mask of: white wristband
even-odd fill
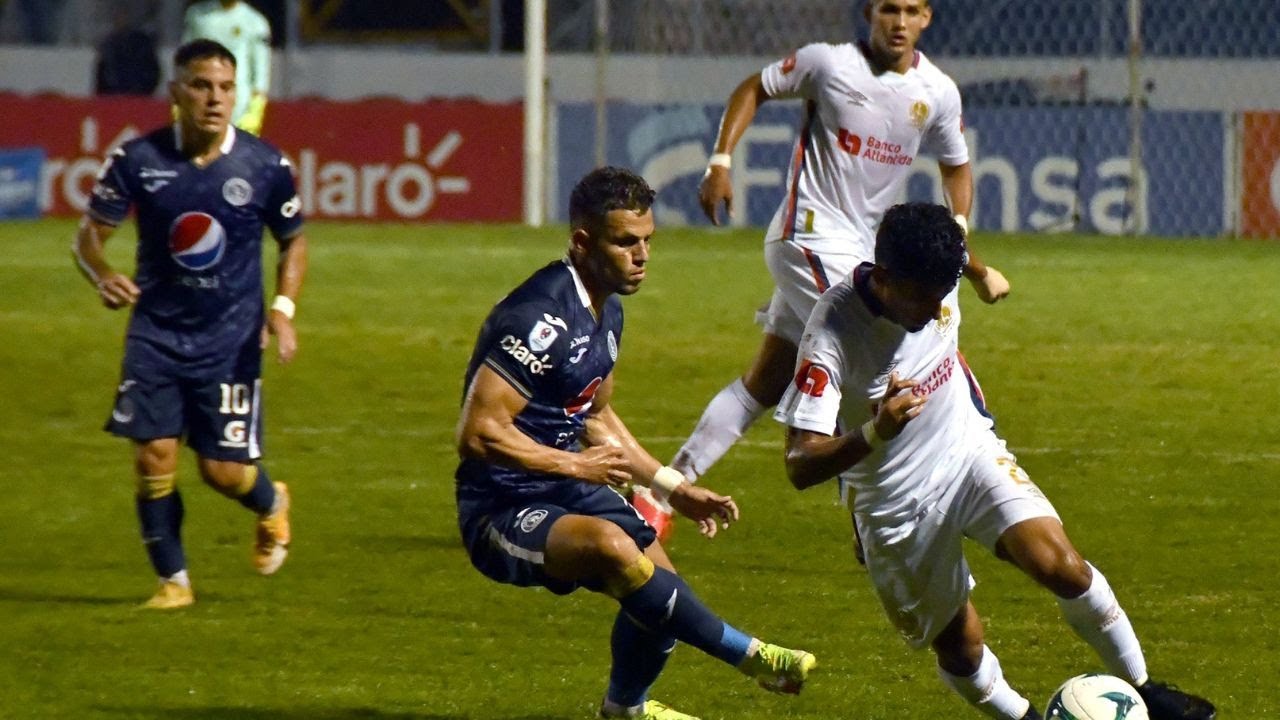
[[[726,169],[730,169],[732,159],[730,154],[726,153],[714,153],[709,159],[707,164],[709,168],[713,166],[718,166]]]
[[[649,485],[650,489],[659,500],[666,502],[671,494],[676,488],[685,483],[686,479],[682,473],[668,466],[662,466],[655,473]]]
[[[874,423],[874,419],[865,422],[860,428],[862,437],[865,443],[872,451],[884,442],[876,430]]]
[[[296,310],[296,303],[290,298],[283,295],[276,295],[271,304],[270,309],[281,313],[288,319],[293,320]]]
[[[960,226],[966,239],[969,233],[969,225],[966,217],[962,214],[955,214],[953,218],[956,223]]]

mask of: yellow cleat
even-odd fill
[[[287,557],[291,536],[289,517],[290,497],[287,486],[280,482],[273,482],[277,496],[274,510],[270,514],[259,517],[256,526],[256,539],[254,549],[254,563],[258,572],[263,575],[271,575],[281,567]]]
[[[700,720],[699,718],[679,712],[657,701],[647,700],[637,714],[625,714],[619,715],[605,714],[603,709],[600,714],[600,718],[630,718],[634,720]]]
[[[140,606],[145,609],[166,610],[178,609],[190,606],[195,602],[193,590],[189,586],[169,581],[161,581],[159,589],[151,598]]]
[[[799,694],[810,671],[816,667],[816,657],[810,653],[799,650],[793,650],[765,643],[760,643],[757,653],[746,658],[739,667],[743,673],[756,679],[761,687],[771,692],[791,694]]]

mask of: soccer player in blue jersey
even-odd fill
[[[600,717],[684,720],[692,718],[646,697],[678,639],[734,666],[772,692],[798,693],[815,662],[814,655],[760,642],[723,621],[702,604],[676,572],[652,529],[618,492],[633,482],[648,487],[711,536],[739,516],[733,499],[692,484],[644,450],[611,407],[613,368],[621,348],[623,317],[620,295],[634,294],[645,277],[654,227],[652,190],[642,178],[619,168],[600,168],[583,177],[570,197],[571,234],[567,256],[540,269],[499,303],[485,320],[466,373],[462,416],[456,432],[461,461],[455,474],[460,531],[475,568],[495,581],[521,586],[540,586],[561,595],[583,588],[610,596],[620,604],[611,637],[613,663]]]
[[[196,40],[177,49],[170,89],[178,121],[121,146],[105,162],[72,249],[78,264],[108,309],[132,308],[126,338],[121,380],[106,430],[133,441],[137,511],[147,552],[161,585],[144,607],[173,610],[194,603],[180,533],[184,508],[175,480],[179,447],[184,440],[197,454],[200,477],[219,492],[238,501],[257,515],[254,563],[259,574],[273,574],[285,560],[290,539],[288,490],[284,483],[271,481],[261,461],[261,360],[268,333],[276,336],[278,360],[288,363],[299,348],[293,318],[307,265],[307,244],[302,232],[302,216],[289,163],[276,148],[229,125],[236,92],[234,56],[223,45],[210,40]],[[104,255],[104,244],[131,209],[135,209],[138,238],[134,278],[113,269]],[[266,226],[279,244],[275,297],[265,314],[261,241]]]

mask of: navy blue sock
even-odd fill
[[[653,576],[639,589],[620,600],[623,609],[648,629],[656,633],[670,635],[736,667],[745,658],[750,638],[726,623],[705,606],[679,576],[661,567],[655,567]]]
[[[180,493],[175,490],[162,498],[151,500],[136,498],[137,513],[140,521],[142,538],[150,560],[158,576],[167,578],[186,568],[180,533],[184,510]]]
[[[275,488],[268,476],[266,469],[260,464],[256,464],[257,475],[254,485],[248,492],[237,499],[243,506],[261,515],[270,512],[275,501]]]
[[[649,689],[660,674],[676,644],[676,639],[671,636],[652,632],[642,627],[621,609],[616,618],[611,637],[612,664],[606,698],[624,707],[633,707],[641,704],[645,701]]]

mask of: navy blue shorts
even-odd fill
[[[541,586],[557,594],[569,594],[579,587],[600,590],[595,584],[568,582],[550,577],[544,571],[544,553],[550,529],[556,520],[565,515],[583,515],[601,518],[616,523],[643,550],[656,540],[655,532],[619,492],[611,487],[580,482],[565,482],[562,489],[510,505],[470,509],[467,502],[459,504],[459,526],[472,563],[481,573],[498,582],[520,586]]]
[[[147,341],[131,338],[127,339],[121,379],[113,409],[104,429],[115,435],[141,441],[170,437],[185,437],[187,444],[201,456],[210,459],[250,462],[261,457],[262,416],[261,411],[261,350],[256,332],[237,350],[213,364],[198,364],[175,359]]]

